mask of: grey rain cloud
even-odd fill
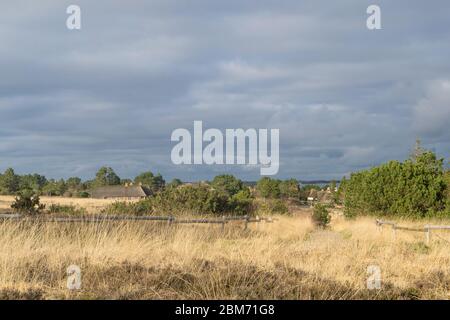
[[[245,179],[259,179],[259,169],[251,166],[176,166],[170,162],[170,133],[178,127],[192,130],[193,120],[202,120],[205,128],[280,128],[280,177],[307,179],[339,178],[346,174],[389,160],[406,158],[417,138],[444,157],[450,157],[450,30],[448,23],[449,1],[376,1],[382,11],[382,30],[370,31],[366,28],[366,8],[374,1],[266,1],[262,0],[192,1],[159,0],[155,1],[18,1],[3,3],[0,8],[0,171],[12,166],[20,173],[38,172],[55,178],[75,175],[90,179],[101,165],[110,165],[123,177],[132,177],[145,170],[159,171],[167,178],[179,177],[185,180],[208,179],[219,173],[233,173]],[[82,12],[82,30],[70,31],[65,27],[66,9],[70,4],[80,5]]]

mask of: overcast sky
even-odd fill
[[[171,132],[178,127],[192,130],[194,120],[202,120],[205,128],[280,128],[280,178],[319,179],[341,178],[345,174],[390,160],[407,158],[416,138],[443,157],[450,157],[450,1],[387,1],[213,0],[101,1],[30,1],[2,1],[0,9],[0,171],[12,166],[20,174],[37,172],[53,178],[76,176],[90,179],[101,165],[111,166],[123,179],[147,170],[161,173],[168,179],[178,177],[187,180],[209,179],[220,173],[233,173],[244,179],[258,180],[260,169],[243,166],[176,166],[171,163],[170,152],[175,143],[170,141]],[[366,29],[367,8],[371,3],[380,5],[382,13],[382,31]],[[66,29],[66,7],[74,3],[81,7],[82,30]]]

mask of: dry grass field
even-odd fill
[[[40,201],[48,207],[52,204],[67,205],[72,205],[76,207],[85,209],[87,213],[97,213],[106,206],[118,200],[104,199],[78,198],[62,197],[55,197],[41,196]],[[7,195],[0,195],[0,212],[6,212],[11,211],[10,205],[14,202],[15,197]]]
[[[334,213],[331,225],[327,230],[316,229],[311,223],[308,210],[302,210],[290,217],[281,217],[274,223],[251,224],[247,231],[238,224],[226,225],[224,232],[219,225],[172,225],[156,222],[106,222],[97,224],[81,223],[48,223],[0,221],[0,299],[237,299],[448,299],[450,295],[450,233],[440,232],[427,247],[422,233],[398,232],[395,242],[388,227],[380,233],[371,217],[350,221]],[[68,290],[66,268],[70,265],[78,265],[81,270],[81,290]],[[382,289],[367,290],[368,265],[377,265],[381,268]],[[424,224],[404,221],[404,225]]]

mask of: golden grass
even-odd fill
[[[74,207],[85,209],[87,213],[98,213],[108,205],[117,201],[113,199],[102,199],[82,198],[60,197],[56,197],[40,196],[40,202],[44,204],[48,207],[52,204],[67,205],[76,206]],[[15,197],[7,195],[0,195],[0,211],[11,211],[11,205],[14,201]]]
[[[305,211],[290,217],[281,217],[274,223],[252,224],[249,230],[243,230],[243,226],[235,223],[226,226],[225,231],[215,225],[172,225],[155,222],[108,222],[97,224],[59,224],[4,221],[0,223],[0,298],[51,299],[84,299],[101,298],[124,299],[278,299],[392,299],[429,298],[448,299],[450,291],[450,251],[449,247],[450,233],[440,232],[429,246],[425,245],[423,234],[398,231],[395,242],[388,226],[381,234],[370,217],[349,221],[335,214],[328,230],[316,230]],[[66,268],[73,264],[80,266],[82,273],[82,289],[77,291],[66,289]],[[381,267],[382,290],[368,290],[366,286],[368,265],[377,265]]]

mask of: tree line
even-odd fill
[[[441,216],[450,217],[450,172],[444,168],[444,159],[438,159],[435,153],[422,149],[418,144],[412,156],[403,162],[393,161],[365,170],[351,174],[347,180],[344,176],[337,189],[334,181],[328,186],[322,187],[311,185],[301,186],[296,179],[283,180],[263,177],[252,187],[232,175],[226,174],[217,176],[209,182],[185,183],[176,178],[168,184],[161,175],[147,171],[138,175],[133,179],[122,179],[109,167],[100,167],[93,180],[83,181],[78,177],[56,180],[37,174],[18,175],[10,168],[0,175],[0,194],[21,194],[24,190],[31,194],[39,195],[88,197],[91,189],[110,185],[141,184],[152,190],[152,196],[136,203],[115,203],[106,209],[114,213],[122,213],[143,214],[151,212],[181,212],[222,214],[226,213],[247,214],[254,212],[256,207],[270,213],[288,213],[287,204],[297,201],[306,200],[311,189],[329,189],[332,196],[330,205],[343,204],[346,217],[365,215],[417,217],[432,217]],[[30,196],[24,198],[27,203],[35,199]],[[317,216],[322,217],[322,213],[318,211]]]
[[[97,172],[94,179],[85,181],[78,177],[71,177],[67,179],[48,179],[44,176],[39,174],[31,174],[19,175],[15,173],[14,169],[10,168],[6,169],[4,173],[0,175],[0,194],[5,195],[13,195],[28,190],[40,195],[53,196],[84,197],[89,197],[89,191],[94,188],[103,186],[116,185],[124,185],[130,183],[142,184],[146,186],[150,189],[155,192],[163,188],[166,183],[161,174],[154,174],[149,171],[141,173],[133,179],[121,179],[111,167],[101,167]],[[182,183],[177,178],[171,183]]]
[[[47,179],[44,175],[36,174],[17,175],[12,167],[7,169],[0,176],[0,194],[5,195],[13,195],[25,190],[29,190],[41,195],[52,196],[88,197],[91,189],[104,186],[121,185],[131,184],[131,183],[144,185],[154,193],[162,190],[166,187],[174,186],[178,186],[184,183],[179,179],[174,179],[167,183],[160,173],[155,174],[150,171],[142,172],[133,179],[126,178],[121,179],[111,167],[104,166],[99,169],[96,174],[94,179],[83,181],[78,177],[71,177],[67,179]],[[261,198],[280,199],[284,198],[299,199],[306,199],[308,193],[310,189],[320,189],[320,187],[313,185],[306,185],[301,187],[297,179],[280,180],[267,177],[263,177],[256,183],[255,190]],[[215,188],[225,191],[227,194],[232,196],[243,190],[247,189],[244,182],[231,175],[224,174],[216,176],[213,180],[208,183]]]

